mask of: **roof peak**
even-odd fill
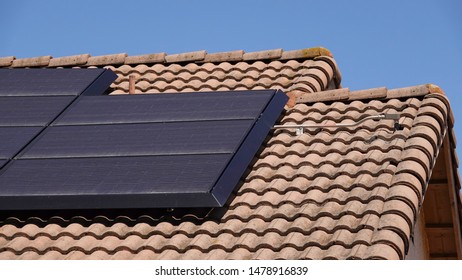
[[[208,63],[248,61],[269,60],[311,59],[316,57],[323,56],[333,57],[332,53],[327,49],[323,47],[314,47],[287,51],[281,49],[276,49],[251,52],[247,52],[240,50],[212,53],[208,53],[204,50],[174,54],[168,54],[164,52],[131,56],[126,53],[92,56],[89,54],[83,54],[59,57],[54,58],[50,55],[44,56],[25,58],[17,58],[14,56],[0,57],[0,67],[9,67],[13,68],[30,67],[72,67],[77,66],[81,67],[94,66],[119,65],[126,64],[130,65],[139,64],[152,64],[159,63],[163,64],[184,63]]]
[[[342,88],[317,92],[309,94],[305,94],[292,97],[295,98],[292,104],[301,103],[312,103],[330,101],[346,101],[374,99],[383,99],[416,97],[431,94],[440,94],[445,96],[445,94],[441,88],[434,84],[424,84],[420,85],[391,89],[387,89],[386,87],[382,87],[350,91],[350,88]]]

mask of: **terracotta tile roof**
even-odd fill
[[[120,76],[113,85],[113,94],[124,93],[128,92],[129,75],[135,76],[136,82],[136,92],[166,92],[209,91],[275,88],[296,93],[313,92],[338,87],[341,79],[340,74],[333,58],[329,51],[320,47],[293,51],[283,51],[282,49],[253,52],[235,51],[209,54],[204,51],[168,55],[164,53],[133,56],[129,56],[125,53],[101,56],[91,56],[87,54],[55,58],[48,56],[20,59],[13,57],[6,57],[0,58],[0,67],[97,67],[104,66],[111,69]]]
[[[213,209],[116,210],[74,211],[43,213],[14,212],[2,214],[0,221],[0,259],[404,259],[409,248],[413,231],[435,163],[446,134],[453,136],[450,104],[437,86],[426,85],[390,90],[383,88],[355,91],[340,88],[340,74],[333,58],[326,49],[315,48],[295,51],[277,50],[253,53],[235,52],[212,54],[197,52],[170,56],[163,54],[131,57],[123,54],[93,59],[93,65],[116,64],[108,66],[120,76],[112,86],[114,94],[128,92],[128,75],[135,75],[137,92],[168,92],[279,88],[296,97],[281,117],[279,124],[320,124],[347,123],[378,114],[400,114],[398,130],[392,120],[367,121],[356,127],[306,129],[302,135],[297,135],[293,129],[276,129],[269,136],[225,207]],[[53,65],[53,57],[47,66],[88,66],[91,56],[63,58]],[[13,60],[8,67],[14,66],[16,59],[0,58],[0,62]]]

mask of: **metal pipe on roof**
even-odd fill
[[[135,79],[136,79],[135,75],[129,75],[129,94],[134,94],[135,92]]]

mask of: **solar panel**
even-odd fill
[[[98,69],[93,69],[0,69],[0,96],[44,96],[67,95],[76,96],[82,94],[101,94],[112,82],[116,77],[112,71],[104,69]],[[99,81],[95,83],[95,79],[99,79]]]
[[[3,167],[0,176],[0,209],[47,209],[197,207],[218,207],[223,206],[278,117],[287,99],[286,95],[276,90],[227,92],[108,96],[89,96],[99,91],[87,89],[68,106],[55,116],[54,121],[24,147],[8,147],[8,151],[20,150],[19,154]],[[27,118],[18,113],[15,121],[13,116],[1,121],[6,125],[43,124],[47,115],[53,115],[52,109],[45,109],[41,112],[40,107],[31,105],[37,112],[35,117]],[[10,103],[27,102],[23,100],[9,100]],[[105,91],[100,86],[96,86],[100,92]],[[14,96],[24,96],[25,91]],[[12,152],[3,152],[7,156]],[[20,136],[12,135],[11,139]]]
[[[157,155],[187,154],[232,153],[254,123],[252,120],[225,120],[223,121],[179,122],[165,123],[144,123],[104,125],[64,126],[51,127],[32,145],[19,158],[52,158],[85,157],[128,156]]]
[[[254,105],[268,103],[272,97],[264,91],[236,91],[231,94],[228,92],[203,92],[191,94],[180,93],[160,94],[156,94],[155,101],[153,99],[152,94],[137,94],[135,99],[132,95],[100,96],[93,96],[89,97],[85,96],[79,99],[74,106],[67,111],[52,125],[87,124],[133,123],[148,122],[162,122],[185,121],[214,120],[237,119],[255,119],[261,111],[261,107]]]
[[[186,204],[191,207],[200,207],[216,205],[216,201],[210,194],[210,190],[222,171],[222,164],[230,159],[231,154],[208,154],[202,155],[147,156],[139,157],[114,157],[16,160],[0,178],[1,192],[0,207],[4,209],[85,208],[129,208],[150,207],[154,208],[167,207],[182,207]]]
[[[52,122],[55,117],[60,113],[73,101],[74,97],[72,96],[44,96],[12,97],[0,97],[0,110],[1,114],[0,121],[0,126],[44,126]]]

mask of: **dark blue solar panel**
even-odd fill
[[[73,96],[41,96],[37,97],[0,97],[0,110],[1,114],[0,121],[0,126],[44,126],[48,124],[62,111],[71,103],[74,98]]]
[[[183,206],[186,202],[191,206],[201,206],[205,203],[212,204],[214,200],[209,193],[216,179],[222,171],[223,163],[229,160],[231,154],[213,154],[211,155],[187,155],[165,156],[92,158],[48,159],[16,160],[0,178],[1,193],[0,200],[0,207],[14,209],[73,208],[113,208],[114,206],[135,208],[142,207],[172,207]]]
[[[20,158],[44,158],[124,156],[187,154],[224,153],[230,153],[234,152],[253,124],[253,120],[226,120],[224,121],[155,123],[103,125],[67,126],[50,127],[34,144],[30,146]]]
[[[132,95],[104,96],[86,96],[79,99],[74,106],[67,111],[54,125],[83,124],[139,123],[140,122],[162,122],[185,121],[210,120],[243,119],[255,119],[270,100],[272,91],[255,91],[253,92],[245,91],[243,92],[218,92],[164,94],[156,94],[155,97],[151,94],[137,94],[135,99]]]
[[[109,70],[101,69],[0,69],[0,96],[41,96],[70,95],[75,96],[81,94],[91,86],[95,80]],[[108,87],[113,80],[108,83],[104,83],[104,87],[103,91]],[[112,72],[108,75],[114,75]],[[98,94],[102,94],[101,90]],[[98,87],[98,84],[93,85]]]
[[[10,159],[15,155],[25,146],[29,143],[29,141],[42,129],[39,127],[0,127],[0,159]]]

